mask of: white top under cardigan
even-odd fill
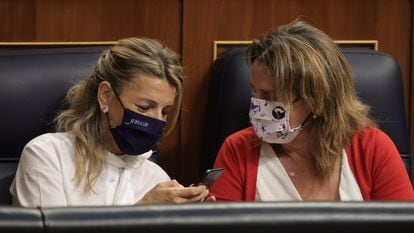
[[[255,201],[302,201],[301,197],[283,166],[270,145],[270,144],[262,142],[261,146],[258,171],[256,186],[256,194]],[[353,174],[349,166],[345,150],[343,150],[341,165],[341,171],[339,187],[339,195],[341,201],[362,201],[363,199],[361,192]]]
[[[111,205],[133,205],[138,201],[150,190],[156,185],[161,182],[170,180],[169,176],[156,164],[148,160],[153,151],[150,151],[138,156],[130,156],[126,155],[120,156],[108,152],[107,161],[93,188],[93,192],[85,194],[83,190],[83,185],[76,187],[74,180],[75,169],[74,158],[74,136],[70,133],[48,133],[35,138],[28,143],[23,150],[18,167],[15,178],[10,189],[13,199],[13,204],[26,207],[44,207],[100,205],[108,206]]]

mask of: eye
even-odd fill
[[[140,111],[148,111],[150,107],[148,106],[140,105],[136,105],[137,109]]]

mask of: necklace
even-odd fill
[[[288,173],[290,177],[294,177],[295,175],[295,173],[294,172],[290,172]]]

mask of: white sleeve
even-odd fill
[[[39,207],[62,206],[67,206],[67,201],[63,186],[61,169],[56,149],[48,143],[43,141],[37,141],[34,139],[26,145],[22,152],[16,175],[10,190],[13,197],[13,205],[17,205],[27,207]]]

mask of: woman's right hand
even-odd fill
[[[171,181],[162,182],[157,185],[151,190],[145,194],[143,198],[135,204],[144,204],[167,203],[185,203],[202,202],[207,197],[209,193],[205,186],[189,187],[185,187],[180,184],[175,180],[169,180]]]

